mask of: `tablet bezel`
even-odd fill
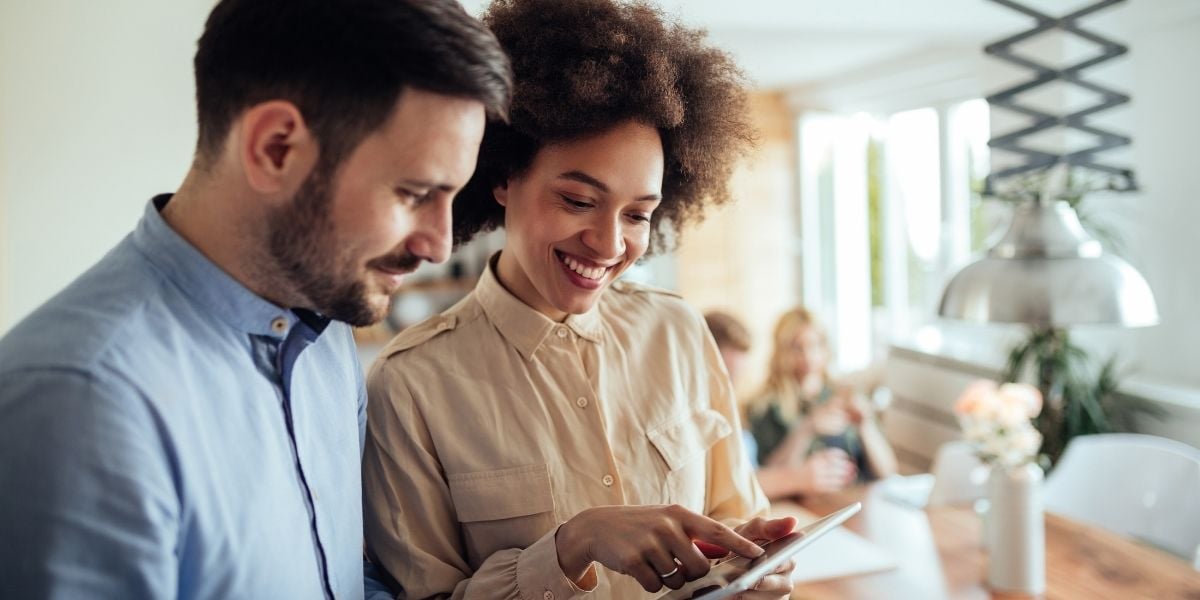
[[[862,509],[861,502],[855,502],[792,532],[786,536],[764,546],[766,553],[751,562],[739,556],[714,565],[707,575],[663,596],[658,600],[689,600],[699,590],[716,585],[723,586],[698,597],[704,600],[721,600],[751,589],[762,578],[772,573],[792,557],[830,531],[835,529]]]

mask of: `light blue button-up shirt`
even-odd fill
[[[248,291],[175,233],[158,214],[169,195],[152,200],[136,230],[96,265],[0,339],[0,598],[145,598],[222,599],[239,598],[336,599],[364,597],[360,472],[366,397],[350,328],[307,312],[282,309]]]

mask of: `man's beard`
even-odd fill
[[[359,271],[353,257],[346,256],[337,238],[331,216],[332,198],[330,169],[318,167],[308,177],[297,192],[291,207],[282,209],[270,219],[268,251],[281,271],[281,278],[292,290],[310,303],[307,307],[327,317],[361,327],[377,323],[388,315],[389,303],[375,305],[371,302],[365,279],[358,278]],[[401,255],[377,258],[367,263],[367,273],[374,266],[400,271],[412,271],[421,260],[410,254]]]

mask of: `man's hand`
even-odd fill
[[[664,585],[677,590],[687,582],[706,575],[710,567],[709,561],[694,542],[706,542],[748,558],[756,558],[763,553],[762,548],[724,524],[676,505],[668,506],[615,506],[594,508],[583,511],[561,526],[556,535],[559,563],[567,577],[579,582],[593,562],[598,562],[611,570],[634,577],[647,592],[658,592]],[[767,534],[765,530],[750,528],[747,534]]]

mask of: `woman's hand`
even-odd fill
[[[633,577],[649,592],[657,592],[665,585],[675,590],[709,572],[709,560],[693,541],[707,542],[747,558],[756,558],[763,553],[762,548],[724,524],[676,505],[666,506],[612,506],[587,509],[561,525],[556,535],[559,562],[565,575],[575,581],[579,581],[593,562],[598,562],[611,570]],[[746,533],[759,533],[758,529],[750,529]]]
[[[854,422],[854,414],[850,407],[852,403],[849,399],[838,394],[825,403],[814,406],[811,410],[806,420],[811,422],[813,430],[817,435],[834,436],[843,434]]]
[[[846,404],[846,411],[849,418],[852,423],[857,426],[861,426],[866,422],[873,422],[876,414],[876,409],[869,399],[859,394],[853,394]]]
[[[789,560],[757,583],[751,591],[738,594],[735,598],[741,600],[763,600],[788,598],[792,590],[791,575],[795,567],[795,560]],[[793,517],[768,520],[757,518],[743,524],[734,530],[740,535],[761,545],[771,542],[792,532],[798,521]]]
[[[846,452],[839,448],[827,448],[811,454],[797,470],[797,486],[802,494],[825,494],[839,491],[845,488],[855,481],[857,477],[857,468]]]

